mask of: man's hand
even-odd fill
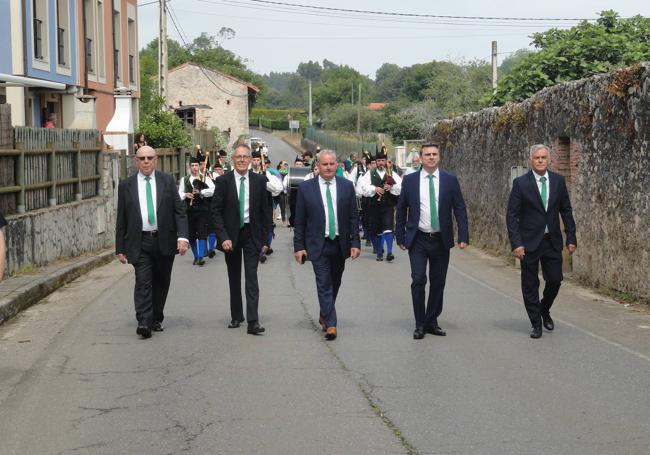
[[[226,240],[222,242],[222,247],[225,252],[231,252],[233,249],[232,241],[230,240]]]
[[[402,250],[406,250],[407,249],[405,245],[403,244],[399,244],[399,248]]]
[[[380,187],[375,187],[375,190],[376,194],[381,195],[383,195],[385,192],[384,188]]]
[[[570,244],[566,246],[570,255],[571,255],[576,251],[577,247],[577,246],[573,244]]]
[[[468,245],[464,242],[460,242],[459,241],[458,246],[461,249],[465,249],[467,246]]]
[[[192,199],[194,198],[194,194],[192,193],[185,193],[186,200],[187,199],[193,200]]]
[[[303,262],[303,256],[306,256],[307,254],[306,250],[301,250],[294,253],[294,257],[296,261],[298,264],[302,264]]]
[[[126,255],[122,253],[118,253],[117,256],[118,260],[123,264],[125,264],[127,263],[127,259]]]
[[[178,240],[177,243],[177,249],[180,255],[184,255],[187,251],[189,246],[189,243],[184,240]]]
[[[525,250],[523,246],[522,246],[515,248],[512,252],[512,253],[516,258],[522,260],[525,255]]]
[[[392,187],[392,185],[386,184],[384,184],[383,188],[385,191],[389,191]]]
[[[266,254],[266,251],[267,253],[269,247],[265,245],[263,245],[261,251],[262,254]]]
[[[351,257],[353,260],[359,257],[361,252],[362,251],[358,248],[353,248],[355,247],[351,248]]]

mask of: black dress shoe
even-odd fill
[[[151,328],[151,330],[156,332],[160,332],[164,331],[164,327],[161,322],[154,322]]]
[[[438,336],[446,336],[446,332],[438,326],[426,326],[424,329],[426,333],[427,333]]]
[[[260,325],[257,321],[253,322],[249,322],[248,326],[247,331],[248,334],[257,335],[265,332],[265,328],[261,326]]]
[[[542,327],[540,326],[537,326],[533,327],[530,333],[530,337],[534,339],[536,339],[541,338],[542,334]]]
[[[423,329],[419,327],[418,327],[414,330],[413,334],[413,338],[417,340],[423,339],[425,335],[425,333]]]
[[[210,250],[208,253],[208,257],[210,258],[214,258],[215,254],[215,250]]]
[[[553,331],[554,329],[554,322],[550,315],[550,314],[546,316],[542,316],[543,324],[544,327],[549,331]]]
[[[198,260],[196,257],[193,261],[193,265],[197,265],[198,261]]]
[[[262,255],[259,259],[260,263],[265,263],[267,259],[266,255]]]
[[[267,255],[269,255],[273,254],[274,250],[273,249],[269,247],[269,249],[268,247],[265,254]]]
[[[136,333],[142,337],[144,339],[152,338],[151,337],[152,335],[151,328],[147,326],[141,325],[139,325],[136,331]]]
[[[202,266],[205,265],[205,261],[204,260],[202,256],[200,259],[199,257],[196,263],[198,266]]]
[[[383,258],[383,254],[382,256],[378,255],[376,258],[376,262],[377,261],[379,262],[384,260]]]
[[[388,262],[392,262],[394,259],[394,255],[392,253],[388,253],[386,257],[386,261]]]
[[[242,320],[232,320],[230,324],[229,323],[228,328],[239,328],[244,321]]]

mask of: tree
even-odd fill
[[[323,69],[317,61],[313,62],[311,60],[306,63],[301,63],[298,65],[297,72],[300,76],[308,80],[311,80],[312,82],[320,80],[322,75]]]
[[[191,147],[192,144],[190,135],[183,121],[173,112],[162,110],[163,104],[163,98],[156,97],[152,111],[142,117],[138,129],[139,132],[144,134],[149,145],[155,148],[166,148]]]
[[[395,64],[385,63],[376,71],[375,80],[375,98],[377,101],[386,102],[393,101],[399,98],[402,86],[403,71],[402,68]]]
[[[500,105],[508,101],[520,101],[532,95],[543,88],[567,81],[586,77],[650,59],[650,19],[638,16],[622,20],[615,11],[602,11],[598,20],[594,24],[584,20],[578,25],[567,30],[553,29],[532,35],[532,44],[539,50],[528,55],[513,66],[512,72],[499,81],[497,92],[488,99],[491,104]]]

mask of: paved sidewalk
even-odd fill
[[[90,255],[86,255],[59,261],[48,266],[36,268],[31,272],[23,274],[0,281],[0,325],[45,297],[57,289],[93,269],[109,262],[114,259],[114,253],[112,249]]]

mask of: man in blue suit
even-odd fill
[[[337,319],[335,302],[340,287],[346,259],[350,257],[355,260],[360,254],[360,242],[358,226],[358,215],[354,185],[345,178],[335,176],[337,168],[337,161],[335,152],[331,150],[321,150],[317,159],[318,176],[301,183],[298,188],[294,226],[294,255],[297,262],[302,264],[308,256],[314,269],[320,310],[319,322],[327,340],[334,340],[337,336]]]
[[[563,278],[562,265],[562,256],[563,242],[560,224],[560,216],[565,226],[567,250],[572,255],[577,247],[575,222],[572,213],[572,209],[564,177],[548,170],[550,155],[548,147],[542,144],[531,146],[529,160],[532,170],[514,180],[508,203],[506,221],[513,254],[521,262],[521,285],[525,307],[532,325],[531,338],[536,339],[542,337],[542,325],[549,331],[554,330],[554,322],[550,315],[550,309],[558,293]],[[540,262],[545,282],[543,298],[539,299],[539,280],[538,271]]]
[[[416,325],[413,338],[419,340],[427,333],[445,337],[446,333],[438,324],[438,318],[442,312],[444,289],[450,254],[450,250],[454,245],[452,211],[458,226],[458,245],[462,250],[469,244],[468,225],[466,208],[457,177],[439,169],[440,155],[438,144],[426,143],[421,146],[420,155],[422,167],[420,171],[405,176],[402,182],[402,190],[397,204],[396,219],[396,240],[402,250],[408,249],[412,276],[411,293]],[[429,265],[429,297],[425,308],[425,291],[427,279],[426,266]]]

